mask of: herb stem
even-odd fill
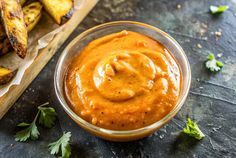
[[[40,105],[37,107],[42,107],[50,104],[48,103],[50,102],[46,102],[46,103]]]
[[[41,112],[39,109],[33,121],[35,123],[36,122],[40,112]]]

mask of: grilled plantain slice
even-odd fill
[[[13,48],[18,55],[22,58],[23,58],[26,56],[27,50],[27,43],[28,39],[27,30],[24,20],[23,13],[22,9],[18,1],[19,0],[0,0],[1,13],[2,19],[6,33]]]
[[[60,25],[65,23],[66,22],[72,17],[73,11],[73,0],[40,0],[42,3],[45,9],[53,18],[56,22],[56,23]]]
[[[16,74],[17,70],[15,71],[13,71],[3,67],[0,67],[0,85],[3,85],[8,83],[13,79]]]
[[[0,21],[0,56],[1,56],[13,50],[13,49],[7,36],[5,32],[4,27],[1,23]]]
[[[34,2],[28,5],[23,8],[24,19],[28,32],[30,32],[36,25],[39,21],[42,15],[42,6],[40,2]]]
[[[40,19],[42,15],[42,4],[38,2],[34,2],[28,5],[23,8],[24,19],[28,32],[30,32],[36,25]],[[13,50],[13,49],[3,27],[3,25],[0,25],[0,56],[5,54]]]
[[[19,2],[21,5],[21,6],[25,5],[23,4],[28,0],[19,0]]]

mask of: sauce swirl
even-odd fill
[[[87,121],[97,126],[108,129],[117,130],[130,130],[140,128],[151,124],[159,120],[169,113],[177,103],[181,87],[181,74],[178,65],[175,60],[165,47],[157,41],[138,33],[124,30],[124,31],[108,35],[97,39],[88,44],[78,56],[74,58],[69,67],[65,81],[65,91],[68,101],[75,112],[81,117]]]

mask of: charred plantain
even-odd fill
[[[4,27],[1,23],[0,21],[0,56],[4,55],[9,52],[12,51],[13,51],[13,49],[7,36],[5,32]]]
[[[30,32],[36,25],[39,21],[42,15],[42,6],[40,2],[34,2],[28,5],[23,8],[24,19],[28,32]]]
[[[40,0],[42,3],[45,9],[53,18],[56,22],[56,23],[60,25],[65,23],[72,17],[73,13],[73,0]]]
[[[26,56],[27,50],[27,43],[28,39],[27,30],[24,20],[23,13],[21,6],[18,1],[19,0],[0,0],[1,14],[3,23],[6,33],[13,48],[18,55],[22,58],[23,58]]]
[[[3,85],[8,83],[15,77],[17,70],[15,71],[13,71],[3,67],[0,67],[0,85]]]
[[[24,5],[27,0],[19,0],[19,2],[21,5],[22,7]]]
[[[36,25],[40,19],[42,15],[42,4],[38,2],[34,2],[24,7],[23,8],[24,19],[28,32],[30,32]],[[0,56],[5,54],[13,50],[13,49],[3,27],[3,25],[0,25]]]

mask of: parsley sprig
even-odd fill
[[[205,65],[206,65],[206,69],[207,68],[212,72],[216,72],[220,70],[221,70],[221,68],[225,65],[220,61],[216,60],[214,54],[212,53],[210,53],[207,58],[207,61]]]
[[[69,143],[71,135],[71,132],[66,132],[68,133],[63,133],[62,137],[58,139],[58,140],[54,142],[49,144],[48,146],[50,151],[50,154],[55,155],[55,154],[57,155],[60,151],[61,153],[61,157],[64,158],[69,158],[71,154],[71,148]]]
[[[54,124],[54,122],[56,118],[56,113],[54,108],[48,106],[49,104],[48,102],[43,104],[39,106],[38,107],[38,111],[32,123],[27,123],[23,122],[17,125],[19,127],[24,127],[26,128],[16,133],[15,138],[15,140],[20,142],[24,142],[29,139],[35,140],[38,139],[38,138],[40,134],[37,127],[36,122],[37,124],[38,116],[39,118],[39,124],[40,124],[46,127],[51,128]]]
[[[196,139],[200,140],[204,138],[205,136],[199,128],[196,122],[193,121],[189,118],[187,118],[186,126],[183,130],[184,133],[190,136],[195,138]]]

